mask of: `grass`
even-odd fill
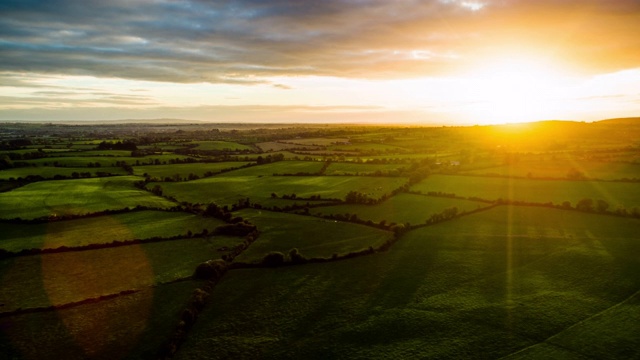
[[[564,201],[569,201],[574,205],[583,198],[601,199],[609,203],[612,210],[622,206],[628,209],[640,206],[640,185],[633,183],[627,183],[592,181],[537,180],[467,176],[434,175],[413,186],[410,190],[426,192],[439,191],[465,197],[477,197],[490,200],[507,199],[541,203],[552,202],[559,205]]]
[[[472,201],[408,194],[402,193],[390,198],[384,202],[373,206],[354,204],[348,204],[314,208],[310,209],[311,214],[321,214],[325,215],[334,214],[357,214],[360,219],[372,221],[378,223],[383,220],[387,222],[421,224],[425,222],[432,214],[439,213],[448,208],[457,207],[459,211],[470,211],[478,208],[487,206],[487,204]]]
[[[237,261],[250,262],[261,260],[269,251],[277,251],[287,254],[291,249],[296,248],[307,258],[318,257],[331,257],[333,253],[342,254],[365,249],[371,246],[377,247],[392,236],[388,232],[360,225],[331,221],[304,216],[273,212],[245,209],[234,214],[249,220],[257,226],[260,232],[260,237],[244,252],[236,258]]]
[[[500,358],[536,344],[624,300],[637,291],[640,284],[637,236],[625,219],[559,210],[505,206],[410,232],[388,252],[327,264],[313,264],[275,269],[233,270],[215,289],[211,303],[202,314],[176,359],[217,358],[251,359],[301,358],[312,359],[335,358],[464,358],[481,355],[487,358]],[[595,331],[582,341],[606,347],[611,341],[627,348],[638,348],[638,338],[618,334],[616,324],[607,333]],[[623,311],[628,315],[637,310],[631,307]]]
[[[134,175],[141,176],[144,174],[148,174],[149,176],[162,178],[167,177],[171,177],[177,174],[184,178],[188,177],[189,174],[194,174],[201,177],[207,172],[217,173],[223,170],[240,167],[252,162],[221,162],[217,163],[193,163],[183,164],[161,165],[152,165],[134,166]]]
[[[158,350],[168,338],[192,292],[200,283],[195,281],[187,281],[147,288],[139,292],[95,303],[86,304],[61,310],[0,318],[0,352],[3,358],[18,359],[142,359],[156,358]]]
[[[372,175],[377,172],[395,174],[408,165],[398,164],[369,164],[347,163],[332,162],[325,172],[326,175]]]
[[[187,213],[155,211],[139,211],[128,213],[72,220],[53,222],[46,224],[0,224],[3,230],[0,239],[0,248],[12,251],[34,248],[56,248],[62,246],[74,247],[92,244],[109,243],[115,240],[122,241],[136,239],[144,239],[154,237],[167,237],[181,235],[186,235],[188,231],[199,233],[204,229],[211,231],[223,223],[220,219],[206,218]]]
[[[333,145],[339,142],[344,143],[350,140],[346,138],[295,138],[293,139],[281,140],[281,142],[286,143],[296,144],[303,145],[307,145],[326,146]]]
[[[329,147],[328,150],[343,151],[357,151],[372,152],[401,153],[407,152],[407,149],[399,146],[383,144],[375,143],[353,143],[355,144],[343,145],[334,145]]]
[[[280,161],[276,162],[237,170],[220,175],[220,177],[254,176],[270,176],[274,174],[286,174],[307,173],[315,173],[319,172],[323,165],[323,162],[315,161]]]
[[[278,151],[290,149],[300,148],[302,147],[308,149],[317,149],[321,148],[311,145],[299,145],[287,143],[273,142],[264,142],[262,143],[258,143],[255,145],[263,151]]]
[[[617,162],[607,162],[587,161],[571,159],[572,160],[561,160],[557,161],[549,160],[520,161],[513,164],[499,166],[470,171],[469,174],[487,174],[492,175],[543,178],[566,178],[569,172],[573,170],[581,172],[586,178],[607,180],[628,179],[640,179],[640,164]]]
[[[44,178],[51,179],[58,175],[69,177],[72,177],[73,172],[82,173],[89,172],[95,177],[97,172],[104,172],[119,175],[124,175],[127,173],[120,167],[89,168],[83,167],[78,168],[60,167],[40,166],[38,167],[27,167],[8,169],[0,171],[0,179],[7,180],[11,178],[17,179],[20,178],[25,178],[30,175],[36,175],[41,176]]]
[[[0,294],[1,311],[9,311],[19,308],[28,308],[62,304],[119,292],[130,289],[138,289],[192,275],[197,265],[204,261],[220,257],[222,253],[216,250],[221,247],[240,242],[243,238],[229,237],[214,237],[210,239],[194,238],[77,252],[69,252],[11,258],[0,261],[0,285],[3,290]]]
[[[239,150],[254,150],[254,148],[250,146],[241,144],[235,142],[221,141],[197,141],[190,144],[197,144],[196,150],[232,150],[230,151]]]
[[[271,193],[275,193],[280,196],[294,193],[299,197],[307,198],[316,194],[324,198],[336,198],[343,199],[349,191],[354,190],[369,194],[371,197],[378,198],[405,184],[406,178],[357,177],[309,176],[284,176],[280,177],[262,176],[231,176],[236,171],[209,178],[186,182],[161,183],[164,194],[174,196],[180,201],[186,201],[194,203],[207,203],[214,202],[220,205],[236,203],[240,199],[250,198],[252,202],[260,202],[271,197]],[[158,183],[149,183],[146,188],[151,188]]]
[[[0,193],[0,218],[36,218],[44,216],[68,214],[81,214],[109,209],[119,209],[141,205],[152,207],[165,208],[176,205],[163,198],[155,196],[146,191],[135,188],[133,183],[141,179],[133,176],[47,181],[32,183],[5,193]]]
[[[181,155],[169,154],[162,155],[154,155],[143,157],[117,156],[74,156],[50,157],[23,161],[30,164],[35,164],[39,166],[47,165],[53,165],[55,162],[61,166],[72,167],[88,167],[89,163],[100,163],[100,167],[108,167],[115,166],[115,162],[124,162],[132,166],[138,164],[142,165],[147,164],[154,164],[154,162],[158,161],[162,164],[169,164],[173,160],[178,159],[183,160],[191,157]]]

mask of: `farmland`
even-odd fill
[[[145,124],[58,126],[54,137],[46,125],[10,124],[0,138],[0,359],[60,358],[71,359],[241,359],[552,358],[638,358],[640,267],[640,186],[639,149],[640,125],[613,122],[587,124],[543,123],[528,126],[416,127],[333,125],[270,126],[194,124],[175,126]]]

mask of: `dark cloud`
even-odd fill
[[[640,45],[640,2],[633,0],[607,1],[579,0],[477,0],[485,6],[476,12],[458,0],[409,0],[387,1],[379,0],[275,1],[253,0],[219,1],[73,1],[69,0],[31,1],[0,1],[0,71],[86,75],[190,83],[203,82],[253,85],[267,83],[264,78],[275,75],[321,75],[368,78],[393,78],[440,74],[465,65],[476,58],[504,48],[528,49],[598,70],[614,70],[638,66]]]

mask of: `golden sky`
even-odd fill
[[[0,120],[87,120],[173,118],[216,121],[271,122],[383,122],[430,124],[485,124],[550,119],[589,120],[640,115],[640,0],[452,0],[232,1],[19,1],[0,2]]]

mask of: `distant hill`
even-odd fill
[[[596,122],[600,124],[622,125],[640,125],[640,117],[630,117],[626,118],[619,118],[607,119],[599,121]]]

